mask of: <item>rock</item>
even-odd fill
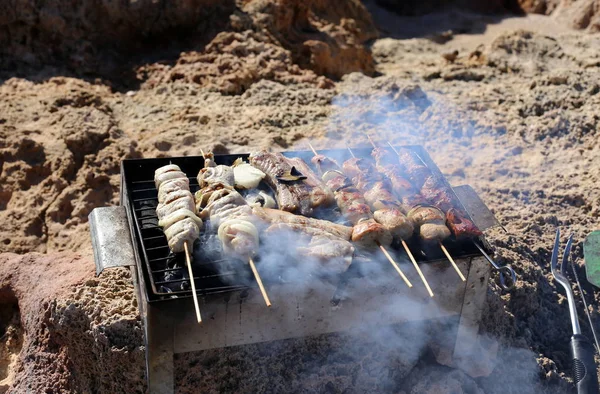
[[[3,386],[11,392],[63,392],[86,391],[143,393],[145,385],[143,364],[144,356],[141,328],[128,270],[122,269],[107,272],[98,280],[92,280],[94,267],[93,261],[75,254],[29,254],[22,256],[3,252],[0,256],[0,317],[8,317],[0,325],[6,335],[0,336],[0,365],[5,360],[11,360],[7,371],[0,375],[0,391]],[[77,374],[71,374],[67,365],[76,365]]]

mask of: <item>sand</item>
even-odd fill
[[[568,346],[570,327],[565,296],[550,276],[549,259],[556,226],[575,234],[574,250],[581,278],[582,243],[586,235],[600,226],[600,147],[598,143],[600,124],[600,37],[595,35],[593,2],[529,5],[542,15],[513,16],[452,10],[421,16],[400,16],[373,3],[350,1],[335,9],[318,0],[301,5],[288,1],[278,7],[265,0],[218,6],[206,1],[193,10],[177,10],[155,25],[139,22],[155,14],[150,5],[141,16],[130,10],[112,9],[125,26],[115,31],[112,18],[91,35],[89,25],[77,23],[77,9],[38,15],[60,15],[63,42],[54,43],[47,24],[37,28],[47,34],[30,35],[35,23],[23,24],[0,19],[0,26],[8,26],[12,36],[0,35],[4,53],[0,75],[0,311],[0,392],[144,392],[143,336],[128,272],[122,269],[94,277],[87,217],[94,207],[118,204],[120,159],[199,154],[201,148],[219,153],[305,148],[307,140],[317,147],[367,144],[366,134],[400,144],[422,143],[453,185],[471,184],[508,230],[493,229],[486,233],[499,263],[512,265],[520,279],[511,293],[502,291],[493,272],[481,334],[499,344],[498,357],[488,378],[438,364],[434,348],[423,348],[410,360],[376,342],[359,342],[359,350],[342,350],[357,339],[343,335],[177,357],[179,392],[192,392],[200,383],[206,392],[299,392],[362,392],[421,393],[572,392]],[[244,362],[244,355],[275,354],[275,371],[262,360],[258,369]],[[596,324],[600,294],[589,286],[583,286]],[[212,15],[211,22],[191,28],[194,19]],[[139,37],[162,36],[154,47]],[[587,320],[580,321],[585,333],[590,336]],[[187,27],[174,36],[177,26]],[[24,42],[13,38],[24,33]]]

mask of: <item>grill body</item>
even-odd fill
[[[400,265],[415,287],[409,289],[389,265],[390,272],[384,279],[353,275],[346,278],[343,294],[335,283],[320,282],[318,287],[312,288],[300,283],[281,283],[270,278],[264,278],[273,306],[267,309],[258,289],[248,285],[249,268],[243,264],[225,280],[215,266],[219,261],[194,261],[194,275],[204,322],[201,326],[196,323],[190,290],[180,284],[186,281],[185,266],[180,256],[170,257],[165,237],[156,225],[157,192],[152,181],[155,168],[171,163],[178,164],[190,179],[192,193],[198,188],[195,176],[204,163],[202,157],[127,160],[122,163],[121,182],[121,208],[127,216],[123,229],[130,234],[133,261],[122,264],[130,266],[145,333],[148,388],[150,393],[172,393],[174,388],[173,354],[343,331],[360,326],[396,324],[406,322],[445,318],[458,319],[453,355],[457,359],[463,359],[477,350],[474,335],[478,330],[490,272],[489,265],[470,242],[448,242],[447,246],[467,280],[463,283],[440,251],[427,250],[427,254],[414,253],[435,294],[434,298],[429,297],[417,274],[409,263]],[[420,147],[413,147],[433,172],[442,175],[427,153]],[[225,155],[215,157],[217,164],[231,164],[238,156],[246,159],[248,155]],[[387,307],[393,297],[416,307],[403,309]],[[347,151],[336,150],[319,152],[343,160],[349,157]],[[310,160],[312,152],[288,152],[284,154]],[[356,156],[368,156],[371,149],[354,149]],[[413,251],[422,250],[417,239],[408,244]],[[171,283],[163,279],[165,272],[174,272]],[[342,300],[334,306],[331,301],[335,294]]]

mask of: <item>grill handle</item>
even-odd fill
[[[130,230],[125,207],[121,206],[95,208],[88,216],[94,256],[96,268],[96,275],[100,275],[103,270],[107,268],[122,267],[127,267],[135,265],[134,252],[130,234]]]

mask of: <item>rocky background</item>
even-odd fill
[[[426,349],[411,361],[379,342],[359,342],[359,352],[343,350],[357,339],[341,335],[270,344],[261,351],[275,355],[269,364],[247,361],[253,347],[178,357],[177,392],[234,392],[421,393],[572,392],[567,344],[570,331],[566,299],[550,276],[549,259],[556,225],[575,233],[575,256],[582,257],[581,245],[587,233],[599,227],[600,207],[600,114],[600,35],[600,4],[597,0],[409,1],[381,0],[374,2],[309,0],[198,0],[167,2],[143,1],[100,2],[87,0],[35,2],[16,0],[0,3],[0,221],[0,393],[132,393],[145,391],[143,339],[137,305],[127,270],[114,270],[94,277],[87,217],[94,207],[118,203],[120,159],[199,154],[200,148],[218,153],[305,147],[308,140],[318,147],[367,144],[366,133],[400,144],[422,143],[453,184],[471,184],[509,230],[488,232],[499,262],[512,265],[520,276],[516,290],[503,294],[493,274],[481,334],[500,344],[490,377],[471,377],[463,371],[436,364],[435,349]],[[583,286],[596,324],[600,293]],[[590,336],[588,320],[581,321],[585,333]]]

